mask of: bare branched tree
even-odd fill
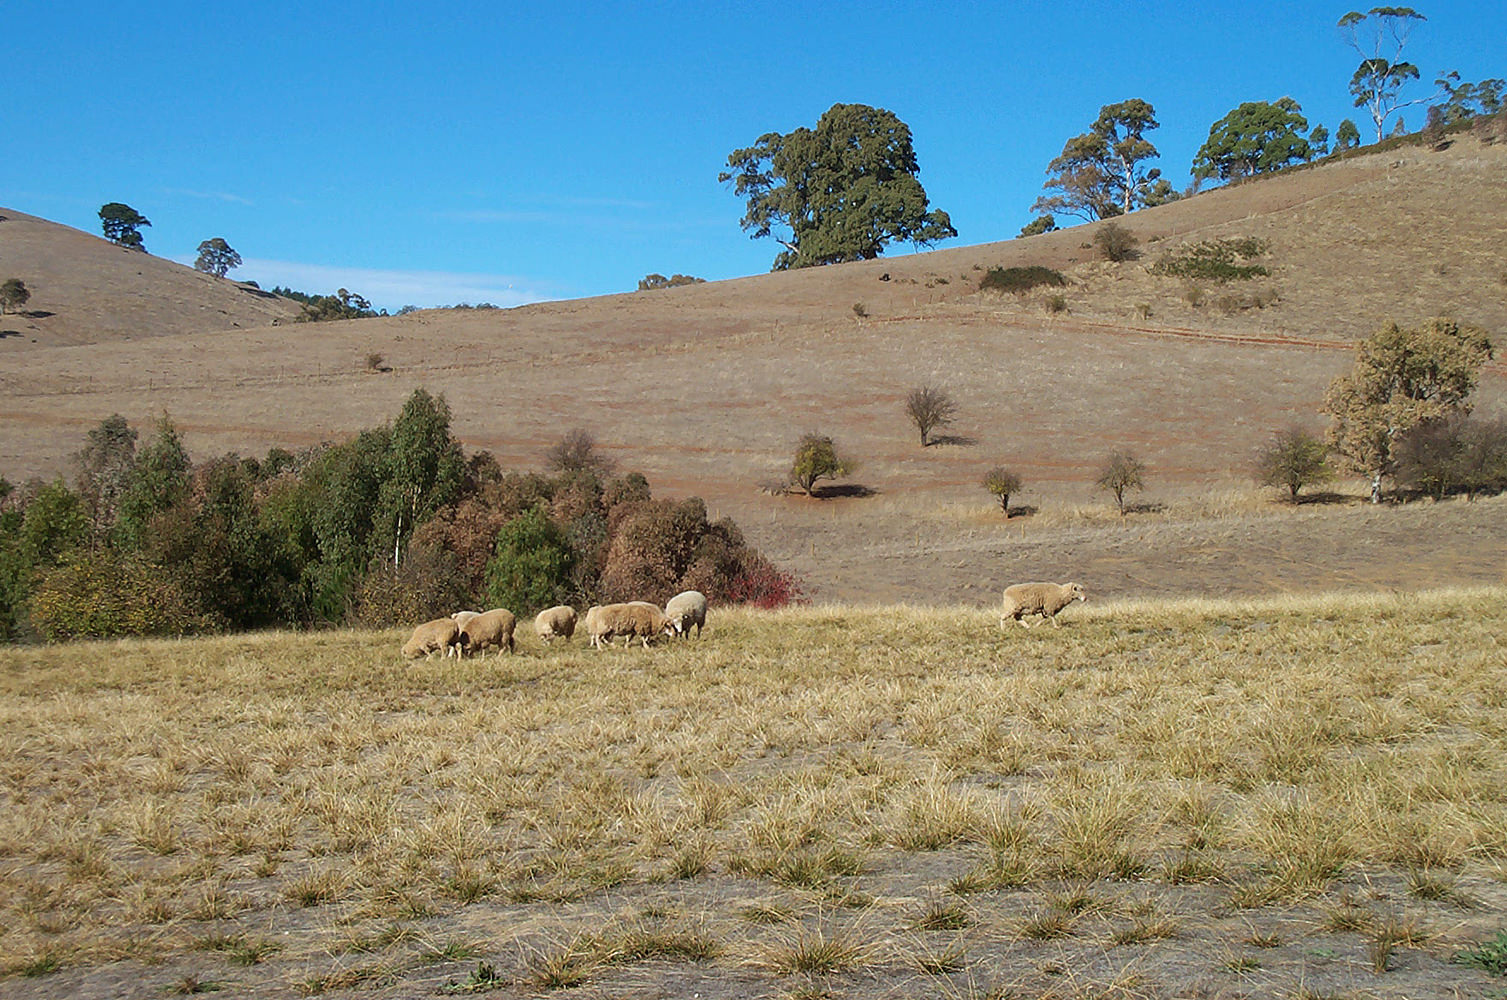
[[[919,430],[923,447],[930,445],[929,435],[932,430],[949,425],[957,409],[956,404],[945,391],[927,385],[910,392],[907,396],[905,405],[906,413]]]

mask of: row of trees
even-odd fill
[[[1482,421],[1471,418],[1470,397],[1493,350],[1485,331],[1438,317],[1414,329],[1388,323],[1359,344],[1352,369],[1332,382],[1322,408],[1331,421],[1327,443],[1299,427],[1280,432],[1257,454],[1255,476],[1263,484],[1287,489],[1294,502],[1303,488],[1335,479],[1335,465],[1368,478],[1372,503],[1380,502],[1385,478],[1438,497],[1457,489],[1472,497],[1480,491],[1507,489],[1507,420]],[[841,455],[830,437],[809,432],[798,443],[788,478],[792,485],[811,495],[818,480],[844,478],[857,467],[851,458]],[[904,399],[904,413],[919,433],[922,448],[934,443],[933,432],[952,423],[959,406],[946,390],[926,384],[911,390]],[[1114,451],[1094,481],[1111,494],[1123,515],[1127,491],[1144,488],[1145,465],[1129,451]],[[1009,498],[1021,491],[1023,480],[1015,470],[1000,465],[986,472],[982,484],[1009,517]]]
[[[444,400],[418,389],[392,423],[299,454],[273,448],[262,460],[231,455],[194,464],[165,415],[145,439],[118,414],[100,422],[74,457],[72,481],[32,482],[18,489],[0,479],[0,639],[194,632],[335,623],[384,624],[430,618],[465,607],[504,606],[523,616],[551,604],[641,599],[662,603],[679,589],[699,589],[715,601],[777,605],[800,597],[800,583],[765,560],[729,519],[711,521],[701,500],[657,501],[641,474],[613,475],[586,434],[562,441],[545,473],[504,472],[488,452],[465,453],[449,431],[450,412]]]
[[[1104,106],[1089,131],[1068,140],[1061,154],[1047,166],[1046,193],[1031,206],[1038,217],[1021,230],[1021,237],[1054,230],[1058,213],[1072,215],[1090,222],[1125,214],[1179,197],[1158,170],[1148,165],[1160,155],[1146,135],[1159,127],[1153,107],[1145,100],[1134,99]],[[1348,86],[1356,107],[1364,109],[1375,127],[1377,142],[1385,138],[1386,122],[1407,107],[1430,103],[1430,121],[1445,125],[1501,112],[1505,81],[1495,78],[1463,84],[1457,71],[1440,74],[1434,94],[1413,100],[1402,100],[1402,87],[1419,77],[1418,68],[1401,57],[1412,28],[1426,18],[1409,7],[1376,7],[1365,13],[1349,12],[1337,23],[1343,37],[1362,59]],[[1284,96],[1276,101],[1244,102],[1213,124],[1191,167],[1195,181],[1211,178],[1227,181],[1272,171],[1329,154],[1330,132],[1321,124],[1310,126],[1297,101]],[[1333,136],[1334,150],[1360,146],[1359,126],[1345,118]]]

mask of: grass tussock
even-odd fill
[[[435,962],[497,962],[508,984],[551,991],[667,962],[739,966],[783,980],[827,976],[878,961],[943,976],[973,968],[944,936],[1068,947],[1180,946],[1208,917],[1168,902],[1184,897],[1283,933],[1250,937],[1264,973],[1278,964],[1293,925],[1267,916],[1295,908],[1320,932],[1359,935],[1370,966],[1391,976],[1426,959],[1429,928],[1485,919],[1507,861],[1500,783],[1507,764],[1506,590],[1399,595],[1089,603],[1072,609],[1062,628],[1001,634],[992,609],[811,607],[764,613],[723,611],[712,639],[606,658],[579,647],[526,650],[505,661],[400,664],[395,633],[264,634],[178,642],[91,643],[0,651],[0,916],[8,977],[55,976],[129,953],[220,982],[252,969],[325,991],[391,981]],[[485,918],[519,946],[511,958],[435,943],[467,936],[413,930]],[[1409,910],[1401,917],[1337,887],[1388,881]],[[663,912],[616,919],[613,900],[658,894],[678,902]],[[581,913],[580,932],[539,944],[542,914]],[[1124,902],[1127,882],[1157,903],[1138,911]]]

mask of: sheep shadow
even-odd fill
[[[42,319],[51,317],[55,315],[53,312],[44,310],[19,311],[18,315],[32,319]]]
[[[879,491],[871,487],[860,484],[834,484],[825,486],[814,486],[809,494],[812,499],[823,500],[845,498],[865,498],[877,495]]]
[[[940,435],[931,439],[928,443],[928,447],[937,446],[972,447],[978,445],[978,439],[965,435]]]

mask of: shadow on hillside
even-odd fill
[[[810,495],[814,499],[822,500],[844,498],[865,498],[877,495],[879,491],[871,487],[860,484],[835,484],[814,487]]]
[[[282,297],[277,294],[243,284],[238,284],[241,290],[256,297],[264,299],[276,299]]]
[[[1330,492],[1300,494],[1297,500],[1297,505],[1347,505],[1357,502],[1358,498],[1353,495]]]
[[[1161,513],[1167,511],[1167,504],[1160,502],[1153,501],[1149,502],[1126,504],[1124,510],[1124,515]]]
[[[945,446],[968,447],[976,446],[978,442],[976,438],[965,435],[940,435],[931,439],[929,446]]]
[[[1013,520],[1019,518],[1025,518],[1035,516],[1039,511],[1038,507],[1031,505],[1015,505],[1010,507],[1006,516],[1007,520]]]
[[[44,310],[33,310],[29,311],[20,311],[17,315],[32,319],[40,319],[52,317],[55,313]]]
[[[21,331],[15,330],[0,330],[0,339],[3,339],[11,337],[19,337],[23,335]]]

